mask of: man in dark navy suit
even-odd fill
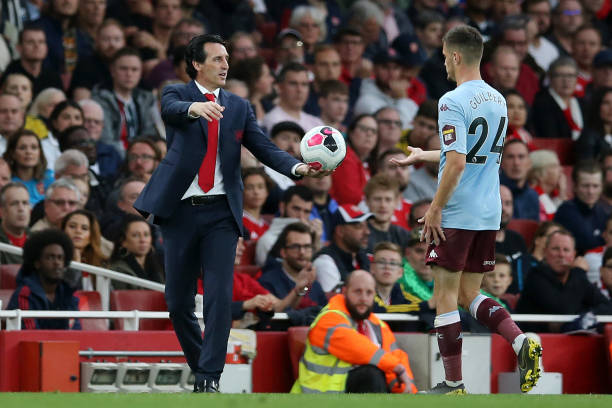
[[[242,184],[240,174],[240,152],[242,143],[264,164],[293,179],[308,176],[319,177],[330,173],[312,169],[276,147],[259,128],[249,102],[221,89],[225,85],[228,68],[228,54],[222,38],[214,35],[201,35],[191,39],[185,54],[187,72],[193,80],[185,85],[172,85],[164,88],[162,98],[162,117],[166,127],[168,151],[134,205],[145,217],[152,213],[155,221],[161,228],[165,246],[166,299],[170,316],[187,361],[195,376],[194,392],[218,392],[218,382],[224,366],[228,336],[231,324],[232,274],[236,245],[242,226]],[[197,278],[203,273],[205,335],[203,340],[194,312]]]

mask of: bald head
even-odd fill
[[[345,304],[352,318],[359,321],[367,318],[371,314],[374,302],[374,298],[376,293],[375,285],[375,281],[372,275],[368,272],[364,270],[354,270],[348,277],[346,281],[345,294]]]
[[[371,273],[362,269],[353,271],[347,278],[346,285],[347,289],[352,286],[361,285],[365,284],[366,285],[370,284],[375,289],[375,281]]]

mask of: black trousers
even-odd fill
[[[192,206],[189,200],[183,200],[174,215],[161,223],[165,250],[166,282],[165,296],[171,320],[188,364],[195,375],[196,383],[205,380],[218,380],[224,368],[228,338],[231,326],[231,308],[233,277],[233,266],[239,233],[226,198],[208,205]],[[204,315],[205,331],[203,339],[194,311],[197,279],[203,276],[204,290]]]
[[[374,365],[362,365],[351,370],[348,374],[345,390],[346,393],[390,393],[384,372]]]

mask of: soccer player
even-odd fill
[[[422,239],[428,243],[427,262],[432,265],[434,276],[434,296],[436,300],[436,317],[434,322],[445,371],[445,380],[426,392],[436,394],[466,394],[462,378],[461,363],[462,335],[458,303],[492,331],[501,334],[512,346],[518,357],[521,391],[527,392],[535,385],[540,375],[539,361],[542,351],[541,345],[525,336],[500,304],[479,292],[484,272],[493,270],[495,265],[495,237],[501,220],[501,205],[498,174],[507,122],[506,100],[500,94],[481,79],[479,67],[483,48],[483,40],[478,31],[468,26],[456,26],[444,36],[443,51],[448,78],[457,82],[457,88],[445,94],[439,101],[439,132],[441,143],[441,151],[426,151],[410,146],[411,154],[403,160],[391,159],[397,165],[407,165],[422,161],[439,161],[439,184],[431,206],[420,221],[423,225]]]

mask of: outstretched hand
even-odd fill
[[[328,170],[318,169],[318,170],[311,166],[307,164],[303,163],[296,168],[295,172],[299,175],[307,177],[311,177],[320,178],[331,174],[334,170]]]
[[[424,150],[418,147],[406,146],[410,153],[405,159],[391,158],[390,162],[398,166],[402,166],[403,167],[415,164],[421,162],[425,160],[423,154]]]
[[[189,110],[189,114],[196,117],[201,117],[205,119],[210,122],[213,120],[219,120],[223,117],[222,113],[225,108],[215,102],[209,101],[207,102],[195,102],[191,105]]]

